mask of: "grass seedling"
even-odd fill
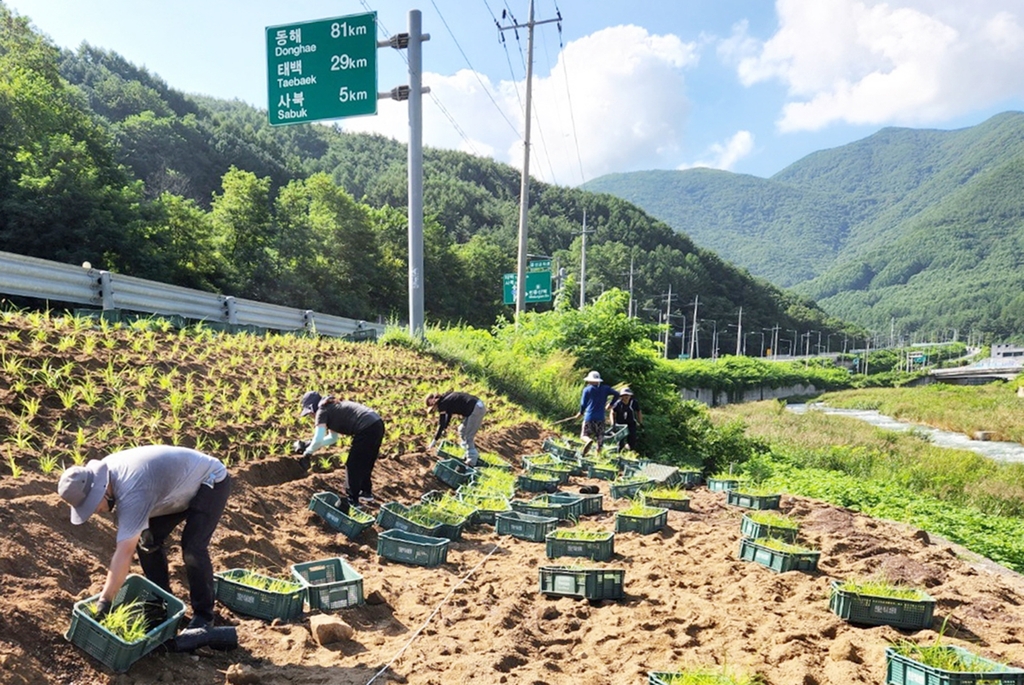
[[[645,504],[642,498],[632,499],[631,504],[617,513],[621,515],[638,518],[648,518],[656,516],[662,513],[664,509],[659,507],[649,506]]]
[[[838,584],[837,589],[848,593],[883,598],[919,601],[927,598],[927,594],[918,589],[892,582],[884,578],[868,578],[858,579],[854,578]]]
[[[794,544],[788,543],[780,539],[772,537],[761,537],[753,541],[759,546],[776,551],[789,554],[802,554],[814,551]]]
[[[100,621],[100,625],[124,642],[130,644],[137,642],[145,638],[148,632],[148,624],[142,603],[135,600],[121,604],[114,608]],[[96,608],[95,604],[90,607],[94,615]]]
[[[8,465],[11,471],[12,477],[16,479],[20,478],[24,471],[23,467],[18,465],[13,455],[8,456]]]
[[[262,574],[254,570],[250,569],[231,577],[234,582],[266,592],[280,594],[289,594],[297,591],[301,589],[301,585],[288,579],[276,578]]]
[[[676,500],[688,500],[689,496],[686,489],[680,486],[659,486],[643,492],[643,496],[646,498]]]
[[[39,457],[37,461],[41,472],[47,476],[55,470],[59,463],[57,456],[53,454],[48,454]]]
[[[659,675],[660,680],[668,685],[764,685],[765,681],[759,675],[732,674],[723,669],[715,669],[700,667],[687,669],[678,672]]]
[[[552,538],[561,539],[593,541],[607,540],[613,533],[604,530],[581,527],[568,528],[570,529],[559,529],[551,533]]]
[[[755,523],[772,528],[785,529],[791,529],[795,530],[799,528],[799,524],[789,517],[780,513],[769,510],[761,510],[747,513],[745,516]]]

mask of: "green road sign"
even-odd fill
[[[546,302],[552,300],[551,287],[551,271],[527,271],[526,276],[526,291],[524,295],[524,303]],[[504,303],[508,305],[515,304],[516,300],[517,273],[508,273],[503,276]]]
[[[293,124],[377,113],[377,63],[376,12],[295,24],[266,27],[268,71],[268,112],[270,125]]]
[[[528,272],[551,272],[551,259],[546,259],[544,260],[537,260],[529,261],[527,267]]]

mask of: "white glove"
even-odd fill
[[[428,444],[427,449],[428,451],[433,449],[435,447],[436,441],[437,440],[433,440]]]

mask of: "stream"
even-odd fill
[[[972,440],[965,435],[918,424],[903,422],[882,414],[875,410],[862,410],[833,408],[820,403],[806,404],[787,404],[787,410],[800,414],[810,411],[819,411],[829,414],[853,417],[880,428],[899,431],[907,431],[914,430],[928,437],[931,443],[937,446],[958,449],[969,450],[986,457],[1002,462],[1024,462],[1024,445],[1012,442]]]

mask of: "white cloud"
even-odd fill
[[[563,185],[574,185],[606,173],[669,165],[680,143],[688,109],[682,70],[697,64],[697,44],[683,42],[674,35],[656,36],[637,26],[618,26],[602,30],[567,44],[548,74],[534,73],[530,175]],[[461,149],[522,167],[523,153],[523,110],[521,102],[525,97],[525,82],[502,81],[494,85],[486,76],[464,70],[450,76],[424,72],[424,82],[462,130],[469,144],[427,95],[424,99],[424,145]],[[343,125],[346,130],[383,133],[403,141],[409,140],[406,104],[381,101],[378,116],[347,120]]]
[[[918,124],[941,121],[993,105],[1005,99],[1024,96],[1024,82],[1018,76],[1024,57],[1024,0],[895,0],[885,3],[874,0],[776,0],[780,28],[752,54],[744,25],[718,50],[722,56],[734,58],[741,83],[748,85],[775,79],[786,85],[789,96],[777,125],[782,131],[815,130],[839,121],[855,124]]]
[[[731,170],[739,160],[749,155],[753,151],[754,137],[749,131],[741,130],[736,133],[724,143],[717,143],[710,146],[703,161],[680,165],[677,169],[684,169],[698,167],[704,167],[725,170]]]

